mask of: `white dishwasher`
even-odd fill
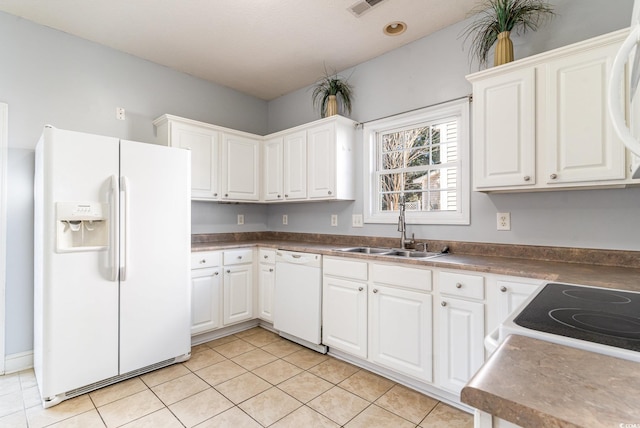
[[[276,270],[273,321],[275,329],[279,331],[281,336],[322,353],[326,353],[326,346],[321,345],[322,283],[322,256],[318,254],[295,252],[279,250],[276,253]]]

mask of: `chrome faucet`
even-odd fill
[[[401,195],[399,202],[399,211],[398,230],[401,234],[400,241],[400,248],[405,249],[407,240],[406,233],[406,222],[405,215],[406,203],[404,195]]]

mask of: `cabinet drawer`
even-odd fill
[[[432,274],[431,270],[421,269],[403,266],[395,265],[371,264],[371,278],[375,283],[379,283],[398,286],[423,291],[432,291]]]
[[[223,264],[226,266],[239,264],[252,263],[253,257],[253,249],[249,248],[248,249],[244,249],[230,250],[224,251],[223,258]]]
[[[440,282],[439,284],[441,293],[446,294],[481,300],[484,300],[484,277],[481,276],[447,272],[441,272],[439,276]]]
[[[275,264],[275,255],[276,251],[271,249],[268,249],[260,248],[258,252],[259,253],[258,257],[258,261],[261,263],[271,264]]]
[[[191,269],[196,269],[207,268],[211,267],[220,266],[221,258],[221,252],[196,252],[191,254]]]
[[[367,281],[368,276],[367,262],[351,260],[344,258],[337,258],[325,257],[323,261],[323,273],[329,275],[355,279]]]

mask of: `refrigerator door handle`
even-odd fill
[[[122,220],[120,226],[121,235],[120,236],[122,245],[121,248],[120,277],[121,282],[126,281],[127,277],[127,272],[129,265],[129,208],[130,204],[129,195],[129,181],[128,177],[124,176],[121,179],[121,192],[123,192],[122,207]]]
[[[109,236],[110,241],[109,244],[109,254],[108,258],[109,266],[109,281],[117,281],[118,277],[118,217],[119,209],[118,202],[119,198],[118,183],[118,177],[114,174],[111,178],[109,201],[110,211],[110,220],[111,224]]]

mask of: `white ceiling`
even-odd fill
[[[0,0],[0,10],[148,60],[237,90],[266,100],[270,100],[313,83],[324,74],[325,67],[329,72],[344,70],[464,19],[478,0],[385,0],[358,18],[347,9],[359,0]],[[404,34],[392,37],[383,34],[383,26],[394,21],[403,21],[409,27]]]

